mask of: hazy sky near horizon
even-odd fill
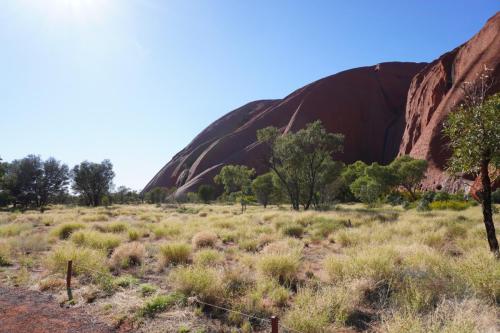
[[[44,158],[53,156],[72,166],[84,160],[99,162],[108,157],[113,163],[116,174],[115,183],[140,190],[172,156],[189,143],[194,136],[218,117],[252,100],[283,97],[305,84],[346,69],[388,61],[430,61],[464,42],[477,32],[500,7],[498,1],[489,0],[473,1],[448,0],[434,1],[280,1],[258,0],[254,1],[118,0],[0,0],[0,157],[7,161],[38,153]]]

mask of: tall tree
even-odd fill
[[[313,201],[317,191],[322,172],[325,172],[327,164],[331,162],[333,152],[342,152],[344,135],[338,134],[328,133],[319,120],[307,125],[305,128],[293,133],[282,134],[277,128],[271,127],[262,129],[257,132],[258,141],[265,143],[269,146],[270,156],[268,160],[270,169],[277,175],[289,196],[293,209],[298,210],[301,202],[305,210],[309,209]]]
[[[65,194],[69,180],[69,167],[54,158],[51,157],[42,163],[42,176],[37,179],[36,189],[37,207],[43,207],[56,198],[61,197]]]
[[[243,165],[226,165],[220,170],[219,174],[214,177],[214,182],[217,184],[223,185],[225,194],[229,194],[237,191],[248,192],[250,189],[251,183],[251,179],[255,174],[255,170],[247,167]]]
[[[101,205],[104,196],[109,193],[115,173],[113,171],[113,164],[108,160],[104,160],[100,163],[96,163],[85,161],[80,164],[75,166],[72,171],[72,189],[84,197],[86,204],[92,206],[97,206]]]
[[[19,160],[15,160],[10,163],[6,171],[4,182],[4,187],[13,199],[13,203],[14,207],[20,205],[25,208],[37,202],[37,185],[41,180],[43,176],[43,172],[42,161],[40,157],[35,155],[28,155],[28,156]]]
[[[496,257],[500,257],[499,247],[492,214],[490,170],[500,169],[500,97],[499,93],[487,98],[489,91],[493,84],[489,69],[485,71],[473,82],[468,82],[463,85],[464,101],[454,111],[450,113],[443,129],[444,133],[450,141],[450,147],[452,151],[452,155],[449,161],[449,169],[452,173],[465,174],[480,174],[482,185],[481,201],[484,224],[490,249]]]
[[[275,188],[273,180],[273,175],[270,173],[266,173],[255,178],[252,183],[252,189],[258,202],[262,204],[266,208],[270,201],[276,189]]]
[[[413,200],[416,200],[415,190],[422,180],[427,170],[428,165],[427,161],[413,158],[407,155],[396,158],[389,166],[389,167],[396,176],[396,183],[400,186],[407,190]]]

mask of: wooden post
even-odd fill
[[[67,264],[67,273],[66,280],[67,292],[69,300],[70,302],[73,298],[71,289],[71,285],[72,267],[72,260],[69,260]]]
[[[274,316],[272,316],[271,319],[271,323],[272,331],[270,332],[274,333],[278,333],[278,317]]]

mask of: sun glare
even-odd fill
[[[32,8],[36,9],[51,19],[62,20],[75,20],[79,21],[82,20],[86,21],[98,18],[104,14],[111,1],[112,0],[22,0]]]

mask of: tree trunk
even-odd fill
[[[482,191],[482,204],[483,218],[486,230],[490,251],[496,256],[494,257],[500,258],[499,246],[493,221],[492,211],[491,192],[491,183],[488,171],[489,159],[483,159],[481,162],[481,178],[483,190]]]

